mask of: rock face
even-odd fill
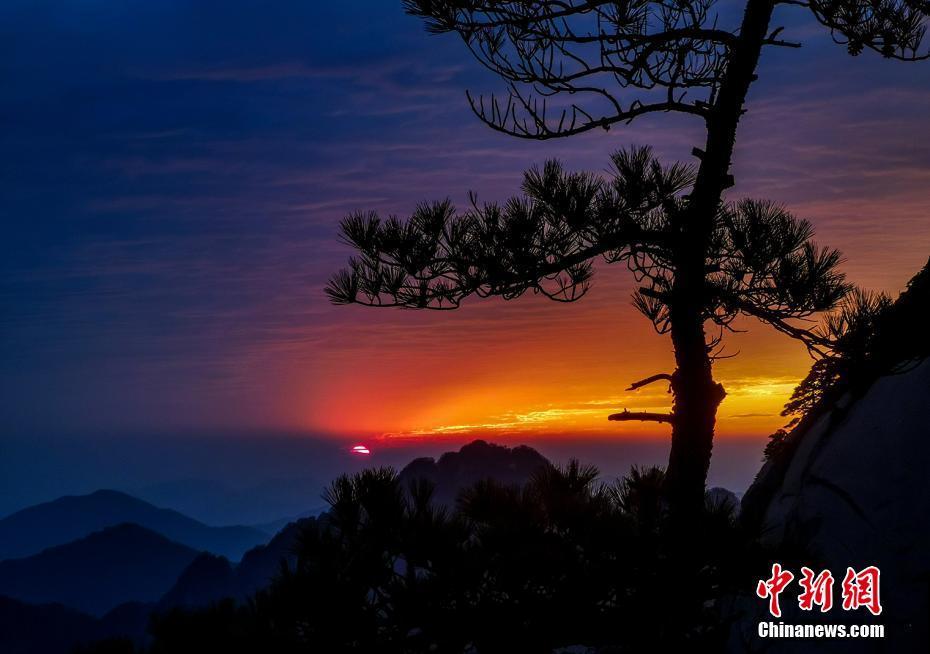
[[[769,620],[762,601],[745,601],[732,651],[797,652],[930,652],[930,479],[930,358],[899,364],[893,373],[878,378],[860,398],[847,395],[805,429],[789,462],[767,462],[743,502],[743,512],[754,523],[764,544],[798,561],[785,563],[799,575],[800,564],[834,572],[834,609],[823,615],[796,610],[797,583],[782,596],[793,611],[782,618],[787,623],[884,623],[886,638],[879,640],[766,641],[754,636],[758,621]],[[881,568],[882,615],[873,619],[867,611],[844,612],[838,602],[842,579],[848,565],[857,569],[874,564]]]

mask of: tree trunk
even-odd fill
[[[749,0],[727,70],[707,122],[707,141],[687,210],[682,217],[679,243],[675,252],[675,280],[669,304],[672,337],[677,367],[671,383],[675,398],[672,441],[666,480],[666,490],[673,512],[682,515],[695,515],[702,505],[712,450],[716,411],[725,394],[722,386],[713,380],[710,357],[703,327],[706,306],[705,263],[715,218],[724,190],[732,185],[729,173],[737,127],[749,88],[756,77],[755,73],[774,7],[774,0]]]
[[[714,381],[700,312],[677,307],[672,320],[672,337],[677,365],[672,382],[674,398],[672,441],[666,480],[667,495],[674,512],[693,515],[700,510],[704,495],[706,479],[711,457],[716,411],[725,394],[722,386]]]

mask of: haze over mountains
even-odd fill
[[[197,551],[172,541],[153,531],[133,524],[124,524],[104,529],[74,542],[50,548],[30,557],[0,561],[0,594],[33,603],[59,603],[98,617],[128,601],[151,602],[157,600],[170,588],[174,580],[197,556]]]
[[[29,556],[51,547],[64,544],[104,528],[124,523],[130,523],[146,528],[197,551],[209,551],[238,561],[245,551],[268,540],[271,534],[256,528],[243,526],[211,527],[171,509],[160,508],[121,492],[110,490],[100,490],[88,495],[64,497],[25,509],[0,520],[0,560]]]
[[[69,653],[76,644],[124,636],[142,643],[149,615],[179,607],[202,607],[227,598],[242,602],[269,584],[284,562],[289,562],[301,528],[313,520],[327,520],[327,515],[303,518],[274,531],[283,520],[268,515],[268,531],[248,526],[210,527],[176,510],[161,508],[120,491],[101,490],[85,495],[64,497],[21,510],[0,521],[0,653]],[[537,451],[525,446],[512,448],[476,441],[436,458],[421,457],[404,466],[399,475],[405,484],[415,478],[427,478],[435,483],[438,500],[452,503],[460,490],[482,479],[493,478],[508,484],[522,484],[549,461]],[[308,494],[305,514],[314,514],[321,501],[318,494]]]
[[[234,434],[224,438],[219,434],[192,434],[184,438],[165,434],[87,435],[83,442],[63,435],[26,433],[4,435],[3,454],[0,458],[0,517],[61,496],[86,494],[101,488],[117,489],[158,506],[168,507],[209,525],[256,525],[302,514],[321,505],[320,495],[327,482],[342,472],[355,472],[363,467],[389,465],[399,470],[418,457],[439,457],[444,452],[458,449],[475,438],[468,435],[388,441],[344,441],[297,434]],[[668,438],[624,439],[592,438],[569,434],[536,438],[525,435],[496,435],[490,440],[511,446],[527,443],[551,461],[563,463],[570,457],[598,463],[606,479],[627,473],[631,464],[664,464],[668,455]],[[757,469],[765,437],[751,438],[723,438],[716,443],[709,484],[744,492]],[[372,446],[371,457],[353,457],[346,449],[359,442]]]
[[[310,511],[315,514],[326,508],[320,496],[325,482],[314,476],[298,475],[238,485],[228,484],[216,480],[193,478],[157,483],[128,491],[134,496],[159,506],[169,506],[180,512],[212,525],[250,525],[272,534],[292,520]]]

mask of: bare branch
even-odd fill
[[[671,414],[667,414],[647,412],[632,412],[625,410],[620,413],[608,415],[608,421],[638,421],[645,422],[674,423],[675,417]]]
[[[764,45],[768,45],[780,47],[784,47],[793,48],[797,49],[802,47],[802,44],[798,42],[787,41],[778,39],[770,39],[763,40]]]
[[[559,2],[531,2],[436,0],[407,0],[407,11],[425,19],[431,32],[457,32],[478,62],[509,84],[506,98],[468,94],[469,104],[478,117],[497,131],[523,138],[548,139],[602,129],[652,113],[673,111],[707,118],[730,53],[738,38],[736,31],[718,28],[718,16],[710,14],[714,0],[693,0],[687,3],[653,0],[641,3],[621,3],[596,0],[563,0]],[[694,100],[684,101],[690,93]]]
[[[660,374],[653,375],[644,379],[633,383],[625,390],[629,391],[633,391],[658,381],[666,381],[671,383],[672,379],[672,375],[664,373],[658,373]]]
[[[772,326],[777,330],[802,342],[811,354],[820,357],[826,356],[832,346],[831,341],[818,334],[813,328],[805,329],[792,325],[775,311],[735,298],[729,299],[739,310],[760,320]]]

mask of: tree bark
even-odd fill
[[[748,0],[738,38],[732,50],[729,64],[707,122],[707,140],[688,207],[681,218],[680,237],[674,252],[676,274],[669,304],[671,329],[677,367],[672,377],[672,388],[674,395],[672,441],[666,478],[666,491],[673,514],[696,516],[703,504],[706,479],[711,457],[717,408],[725,396],[724,387],[714,381],[704,327],[706,296],[705,262],[715,219],[723,193],[732,183],[729,173],[737,128],[749,88],[756,77],[755,72],[774,9],[774,0]]]

